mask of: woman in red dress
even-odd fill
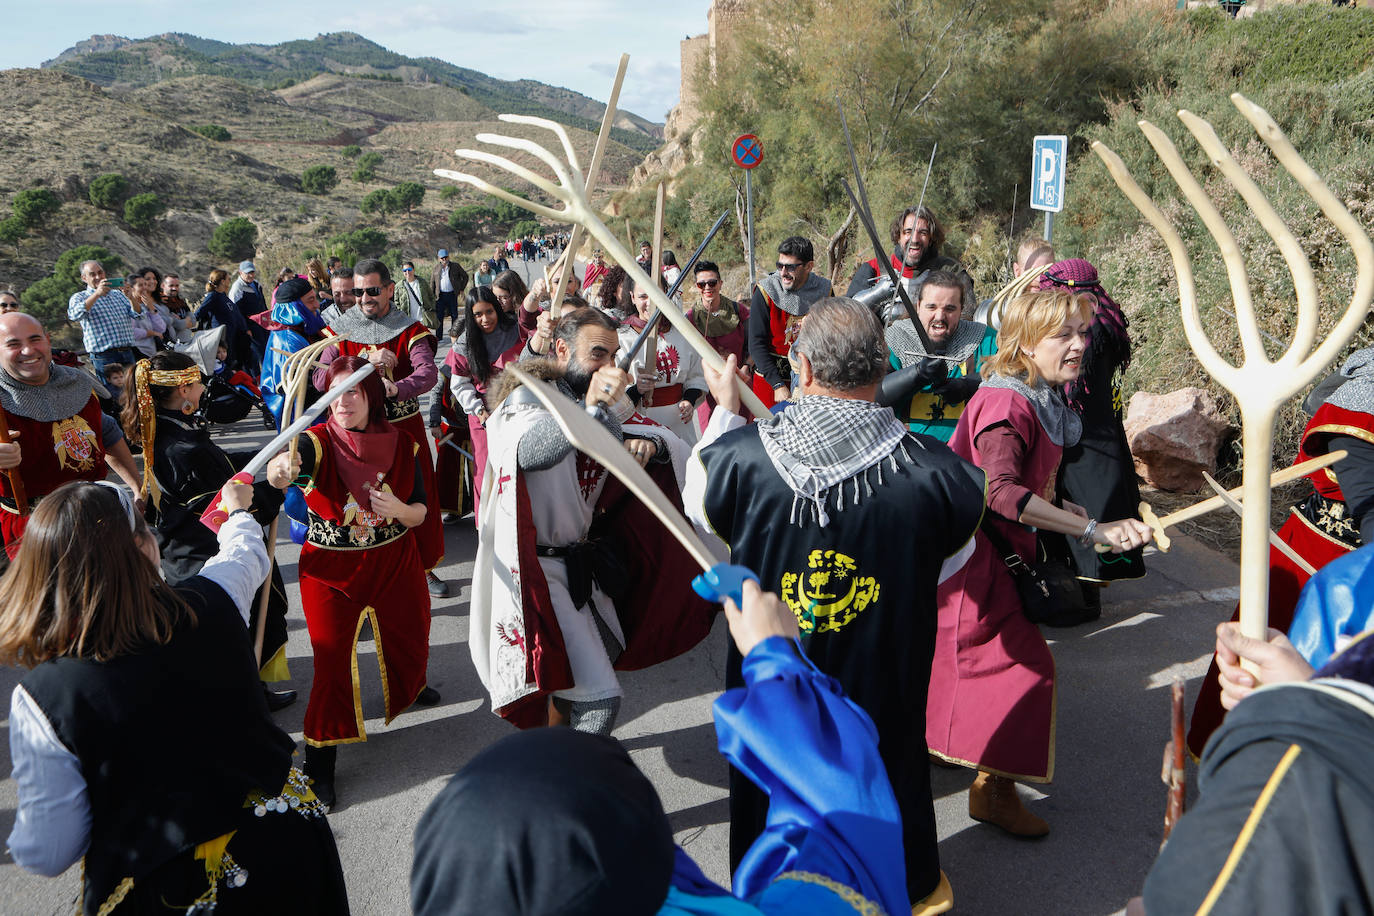
[[[1023,614],[1017,589],[998,548],[979,530],[969,562],[939,586],[937,635],[926,713],[926,742],[932,755],[978,770],[969,798],[970,817],[995,824],[1016,836],[1037,837],[1048,833],[1048,824],[1022,806],[1013,780],[1047,783],[1053,776],[1055,685],[1054,660],[1038,628]],[[1028,293],[1014,300],[1002,320],[997,353],[985,366],[985,381],[968,403],[949,444],[956,453],[980,466],[987,474],[987,525],[1028,564],[1037,560],[1036,531],[1057,532],[1119,552],[1147,544],[1151,529],[1134,519],[1097,523],[1082,508],[1058,496],[1055,486],[1064,449],[1078,442],[1082,423],[1063,398],[1063,386],[1077,377],[1094,311],[1093,297],[1062,290]]]
[[[435,705],[439,693],[426,686],[430,608],[424,569],[412,531],[426,519],[427,507],[419,462],[430,457],[412,437],[385,420],[383,380],[375,372],[332,403],[329,420],[305,432],[296,461],[285,452],[270,463],[267,478],[278,487],[294,482],[303,488],[310,521],[298,568],[303,608],[314,654],[314,674],[304,724],[307,775],[313,778],[315,794],[330,808],[335,802],[334,773],[337,745],[366,740],[358,674],[357,643],[365,620],[371,624],[381,676],[387,723],[412,704]],[[344,356],[330,364],[327,377],[331,387],[367,364],[360,357]]]

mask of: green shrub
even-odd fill
[[[128,195],[130,189],[128,181],[119,173],[106,173],[93,178],[88,188],[88,196],[93,205],[102,209],[115,210],[121,205]]]
[[[355,261],[360,258],[380,257],[388,247],[388,237],[376,228],[365,227],[332,237],[328,242],[332,253],[336,253],[346,261]]]
[[[332,166],[324,165],[317,165],[307,168],[301,175],[301,187],[304,192],[317,195],[324,195],[328,193],[338,184],[338,178],[336,170]]]
[[[358,157],[361,153],[361,148],[356,144],[350,144],[341,148],[340,152],[343,157],[351,159]]]
[[[542,228],[536,220],[529,220],[523,220],[514,224],[510,230],[510,235],[514,238],[536,237],[541,234]]]
[[[146,192],[132,197],[124,204],[124,219],[131,227],[143,231],[149,230],[152,226],[153,220],[165,210],[165,206],[154,192]]]
[[[250,220],[244,217],[235,217],[227,220],[216,227],[208,244],[209,251],[218,258],[229,261],[238,261],[252,257],[256,250],[257,228]]]
[[[390,191],[393,207],[397,210],[404,209],[408,212],[413,212],[414,208],[422,202],[426,191],[425,187],[417,182],[407,181],[397,185]]]
[[[212,141],[221,142],[226,142],[232,139],[232,135],[228,129],[220,125],[213,124],[194,126],[190,129]]]
[[[11,216],[0,220],[0,242],[16,245],[17,251],[18,243],[27,233],[27,228],[17,216]]]
[[[61,201],[54,192],[45,188],[29,188],[16,194],[12,202],[13,213],[27,228],[39,225],[51,214],[60,209]]]
[[[449,183],[444,185],[439,192],[441,200],[448,201],[462,193],[462,189],[456,184]]]
[[[384,215],[394,209],[392,197],[392,193],[386,189],[377,189],[365,195],[360,204],[360,210],[364,213]]]
[[[358,157],[356,166],[351,178],[356,182],[361,183],[374,180],[376,176],[376,168],[382,163],[382,156],[375,152],[368,152]]]
[[[468,204],[456,208],[449,217],[448,224],[453,231],[463,233],[477,229],[482,223],[496,220],[496,214],[491,208],[474,204]]]

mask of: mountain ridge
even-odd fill
[[[494,111],[542,116],[573,127],[596,132],[605,110],[605,104],[575,91],[527,79],[503,80],[432,57],[414,58],[396,53],[354,32],[321,33],[312,39],[294,39],[274,45],[227,43],[183,33],[169,32],[137,39],[116,35],[91,35],[40,66],[79,75],[106,89],[135,90],[185,76],[199,75],[227,77],[257,88],[282,89],[324,74],[374,78],[418,84],[435,82],[455,88]],[[645,153],[662,143],[663,125],[627,111],[617,112],[612,138]]]

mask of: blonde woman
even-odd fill
[[[966,407],[949,445],[956,453],[980,466],[987,474],[985,528],[993,528],[992,539],[981,530],[975,536],[975,554],[962,569],[939,586],[937,636],[926,714],[927,743],[932,755],[978,770],[969,798],[970,817],[995,824],[1018,838],[1048,834],[1049,824],[1023,807],[1013,781],[1049,782],[1053,776],[1054,661],[1038,627],[1024,615],[1015,583],[994,541],[1001,540],[1028,564],[1037,560],[1037,531],[1058,533],[1120,553],[1149,543],[1150,528],[1134,518],[1100,522],[1056,493],[1056,480],[1064,449],[1078,442],[1082,423],[1063,397],[1063,386],[1078,377],[1095,306],[1092,297],[1060,289],[1028,293],[1013,301],[1003,318],[997,353],[985,365],[985,380]]]

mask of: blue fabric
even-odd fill
[[[308,346],[311,337],[318,336],[325,324],[318,314],[307,309],[297,301],[274,304],[270,319],[286,327],[271,332],[262,362],[261,388],[264,401],[276,419],[279,430],[282,424],[282,414],[285,403],[283,394],[280,388],[284,380],[287,361],[290,355]]]
[[[740,863],[732,881],[736,896],[765,907],[764,912],[826,912],[822,909],[794,910],[775,908],[774,895],[791,901],[821,891],[824,899],[840,900],[834,893],[817,885],[773,881],[786,872],[801,871],[821,875],[855,890],[893,915],[909,911],[899,809],[877,748],[877,731],[870,718],[844,696],[839,684],[806,661],[797,643],[775,636],[756,646],[742,662],[745,687],[727,691],[713,705],[720,753],[770,796],[767,827]],[[847,903],[840,912],[853,912]]]
[[[1322,668],[1336,652],[1357,635],[1369,628],[1374,605],[1374,545],[1368,545],[1337,559],[1318,570],[1302,589],[1288,636],[1292,643],[1314,668]]]

